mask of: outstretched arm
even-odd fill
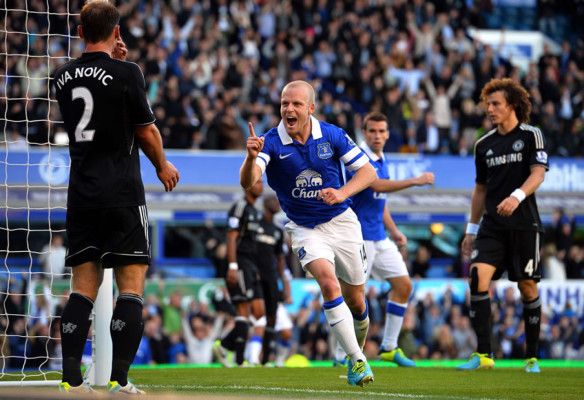
[[[135,136],[140,147],[144,153],[149,159],[155,168],[158,178],[163,184],[167,192],[173,190],[179,181],[179,173],[172,163],[166,160],[163,148],[161,135],[156,125],[152,124],[144,126],[135,126]]]
[[[399,231],[389,212],[387,204],[384,209],[383,217],[383,221],[385,228],[389,231],[390,237],[398,247],[404,247],[407,243],[407,239],[405,235]]]
[[[434,182],[434,174],[430,172],[425,172],[417,177],[400,180],[382,179],[378,179],[371,185],[371,189],[377,192],[381,192],[386,193],[393,192],[409,188],[415,186],[423,186],[435,183]]]
[[[260,178],[262,174],[261,168],[256,164],[256,160],[259,153],[263,148],[264,142],[264,137],[256,137],[253,126],[250,121],[248,124],[250,136],[247,141],[247,155],[240,169],[240,183],[243,188],[247,189],[254,185]]]

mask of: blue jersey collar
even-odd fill
[[[278,134],[283,145],[288,145],[293,143],[293,139],[288,135],[284,126],[283,120],[281,120],[278,126]],[[313,140],[316,140],[322,138],[322,132],[320,124],[318,120],[312,116],[310,116],[312,128],[312,132],[311,132]]]
[[[368,146],[366,143],[362,143],[361,147],[362,149],[368,156],[372,161],[376,161],[381,160],[379,159],[385,160],[385,155],[382,153],[381,157],[377,156]]]

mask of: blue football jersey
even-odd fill
[[[276,192],[283,210],[289,219],[300,225],[311,228],[317,225],[328,221],[345,211],[351,204],[350,198],[340,204],[328,205],[317,198],[323,188],[339,189],[344,183],[341,160],[348,171],[356,171],[369,161],[367,157],[342,129],[311,117],[312,127],[312,134],[304,145],[295,141],[288,135],[282,122],[264,135],[264,147],[256,159],[256,163],[266,175],[269,186]]]
[[[370,240],[375,241],[384,240],[387,236],[383,222],[383,213],[387,198],[387,193],[379,193],[374,191],[369,187],[351,197],[353,203],[352,208],[358,217],[362,228],[362,233],[364,240]],[[378,157],[365,143],[361,147],[370,160],[377,173],[378,179],[389,179],[388,161],[384,155]],[[347,171],[347,179],[353,175],[352,171]]]

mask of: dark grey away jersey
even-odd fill
[[[482,223],[493,229],[543,230],[537,207],[535,193],[524,200],[510,217],[502,217],[496,213],[498,204],[524,183],[530,174],[532,166],[541,166],[548,170],[549,166],[548,156],[545,147],[544,137],[538,128],[521,123],[515,128],[503,136],[495,129],[489,132],[479,139],[475,146],[476,184],[486,184],[486,192],[485,213]]]
[[[140,69],[136,64],[113,59],[103,52],[84,53],[84,55],[61,66],[55,71],[53,83],[60,108],[68,134],[71,166],[68,195],[68,207],[85,208],[122,207],[146,204],[141,175],[138,148],[134,138],[134,126],[152,124],[155,119],[146,99],[144,78]]]

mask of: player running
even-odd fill
[[[399,347],[397,342],[407,307],[412,285],[406,265],[398,248],[407,245],[407,238],[399,231],[392,218],[387,206],[387,193],[401,190],[414,186],[422,186],[434,183],[434,173],[426,172],[415,178],[400,180],[390,180],[387,159],[383,153],[384,146],[390,135],[386,116],[378,112],[372,112],[365,117],[363,123],[363,135],[365,142],[361,147],[376,170],[378,177],[370,187],[352,197],[353,203],[352,207],[360,220],[367,257],[367,278],[372,277],[377,280],[385,280],[390,283],[391,289],[387,305],[383,339],[378,355],[381,360],[393,362],[402,367],[414,367],[415,363],[407,357]],[[346,355],[338,345],[335,363],[342,363]],[[348,176],[352,176],[352,171],[347,171]],[[392,240],[387,237],[386,228]]]
[[[306,81],[293,81],[284,87],[281,98],[281,123],[261,137],[255,137],[253,126],[249,123],[250,135],[247,142],[247,155],[240,170],[240,183],[246,188],[251,186],[266,173],[269,184],[276,193],[283,210],[291,221],[284,227],[291,237],[293,251],[298,257],[304,270],[313,275],[319,285],[324,299],[323,307],[331,330],[349,356],[348,367],[348,380],[351,385],[363,385],[373,381],[373,375],[362,350],[369,324],[368,309],[364,294],[366,264],[360,225],[355,214],[350,208],[351,196],[369,186],[377,176],[367,158],[342,129],[315,119],[312,115],[315,110],[315,89]],[[357,171],[352,179],[344,184],[340,161],[350,170]]]

